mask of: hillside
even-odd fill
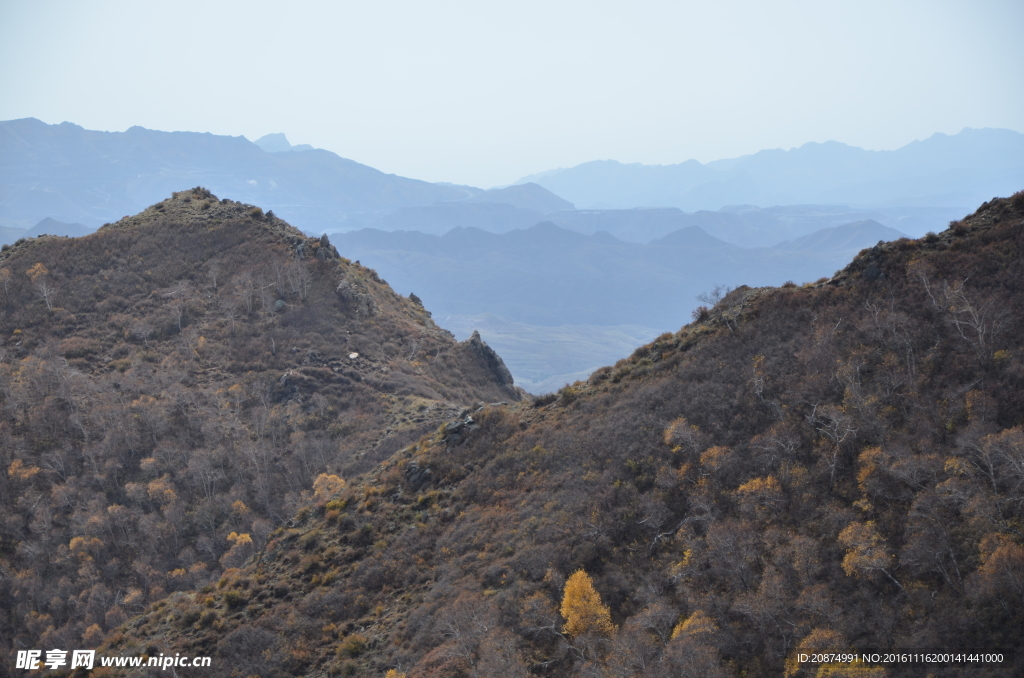
[[[963,211],[994,195],[1007,195],[1024,183],[1024,134],[1004,129],[967,129],[954,135],[938,134],[891,151],[871,151],[836,142],[810,143],[789,150],[771,149],[738,158],[701,163],[693,160],[673,165],[622,164],[613,160],[601,160],[524,177],[518,183],[534,182],[575,204],[578,209],[653,207],[677,207],[687,211],[715,210],[728,205],[838,204],[865,207],[953,207]]]
[[[267,152],[245,138],[186,132],[165,132],[133,127],[124,132],[90,131],[68,122],[52,126],[35,119],[0,121],[0,226],[28,228],[45,217],[82,223],[93,228],[139,211],[184,185],[202,184],[218,194],[275,211],[305,231],[320,233],[338,228],[348,214],[383,211],[446,200],[457,200],[476,194],[480,190],[435,184],[388,174],[324,150],[276,153]]]
[[[319,474],[357,476],[476,403],[517,400],[520,396],[500,358],[476,337],[461,343],[435,325],[418,301],[398,296],[373,271],[340,257],[326,239],[311,239],[271,214],[194,188],[81,238],[41,237],[3,247],[0,257],[0,502],[0,667],[10,668],[13,647],[78,647],[90,643],[168,593],[200,587],[263,546],[267,535],[312,499]]]
[[[836,277],[813,285],[737,289],[676,333],[667,333],[627,358],[554,396],[529,403],[483,407],[402,448],[365,475],[349,475],[347,486],[319,495],[287,525],[270,533],[264,549],[210,587],[172,594],[108,636],[101,652],[206,655],[241,676],[343,675],[382,676],[391,669],[410,678],[478,676],[852,676],[794,663],[797,652],[862,650],[1007,650],[1002,666],[915,664],[861,667],[856,676],[1007,676],[1024,671],[1024,432],[1024,193],[993,201],[941,234],[880,245],[863,252]]]
[[[896,241],[906,235],[870,219],[821,230],[793,240],[777,244],[773,247],[779,250],[820,254],[830,253],[850,259],[869,243]]]

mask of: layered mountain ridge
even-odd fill
[[[475,228],[454,228],[443,236],[365,229],[331,236],[341,249],[382,273],[402,293],[415,292],[436,314],[438,322],[464,339],[475,329],[503,356],[519,385],[534,394],[549,393],[615,360],[677,325],[699,304],[698,296],[716,287],[778,285],[788,281],[812,281],[832,274],[847,263],[860,249],[904,236],[869,219],[858,223],[825,229],[770,248],[738,247],[711,236],[698,226],[687,226],[645,244],[625,242],[603,232],[584,235],[547,222],[498,235]]]
[[[387,174],[324,150],[272,153],[241,137],[185,132],[164,132],[133,127],[124,132],[95,132],[67,122],[52,126],[32,118],[0,122],[0,182],[4,186],[0,214],[6,225],[27,228],[44,216],[96,226],[135,212],[185,185],[201,184],[233,200],[262,204],[264,209],[276,210],[306,229],[320,233],[343,221],[346,214],[378,211],[468,197],[479,193],[479,189],[436,184]]]
[[[687,211],[716,210],[727,205],[752,204],[761,206],[803,204],[839,204],[863,207],[920,206],[967,208],[994,195],[1005,195],[1017,189],[1024,178],[1024,135],[1009,129],[965,129],[955,135],[937,134],[891,151],[870,151],[834,141],[806,144],[794,149],[768,149],[746,156],[702,164],[695,160],[673,165],[624,164],[613,160],[599,160],[524,177],[519,181],[538,183],[583,209],[673,206]]]

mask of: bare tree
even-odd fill
[[[153,332],[152,326],[145,322],[139,322],[132,326],[131,330],[131,334],[137,338],[142,339],[146,348],[149,348],[148,341]]]
[[[2,283],[4,288],[5,296],[9,301],[9,285],[13,278],[13,276],[9,268],[2,268],[0,271],[0,283]]]
[[[53,310],[53,300],[57,290],[55,285],[44,276],[34,281],[34,286],[39,297],[43,299],[47,306],[48,310]]]
[[[284,274],[291,292],[298,295],[300,300],[304,300],[308,294],[309,287],[312,281],[312,278],[306,266],[297,260],[291,260],[284,268]]]
[[[697,296],[697,300],[712,308],[716,305],[734,289],[724,284],[716,284],[710,292],[703,292]]]
[[[970,276],[955,285],[951,285],[945,281],[934,289],[925,272],[920,270],[919,277],[934,307],[943,313],[948,324],[954,327],[960,337],[974,345],[980,357],[986,355],[993,339],[1006,325],[1006,313],[996,305],[992,298],[981,300],[968,292],[966,286]]]
[[[182,331],[182,322],[187,310],[187,304],[184,300],[176,299],[171,303],[170,308],[172,317],[176,322],[179,333]]]
[[[218,286],[218,279],[221,273],[221,268],[218,264],[214,263],[209,268],[207,274],[213,288],[216,293]]]

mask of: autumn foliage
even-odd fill
[[[602,603],[600,596],[594,588],[592,580],[583,569],[579,569],[566,580],[560,610],[562,617],[566,620],[564,631],[571,636],[577,636],[585,634],[611,635],[616,628],[612,622],[609,608]]]

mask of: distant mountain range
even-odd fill
[[[587,235],[605,232],[621,240],[639,243],[648,243],[684,228],[698,227],[716,238],[740,247],[768,247],[825,229],[867,220],[872,220],[891,225],[896,231],[910,235],[923,235],[930,230],[939,230],[950,221],[964,215],[958,208],[894,208],[870,210],[856,210],[840,206],[816,205],[803,205],[762,208],[745,205],[725,208],[715,211],[683,212],[677,208],[636,208],[625,210],[565,210],[544,215],[544,219],[566,229]],[[478,227],[500,233],[505,231],[493,227],[495,223],[479,220]],[[401,211],[389,215],[389,223],[393,224]]]
[[[938,134],[891,151],[870,151],[837,142],[811,143],[789,150],[764,150],[752,155],[700,164],[696,159],[673,165],[622,164],[613,160],[592,161],[568,169],[557,169],[525,177],[516,183],[535,182],[584,209],[650,207],[677,207],[685,211],[716,210],[727,205],[750,204],[762,206],[805,204],[849,205],[862,208],[905,206],[955,207],[966,213],[973,205],[997,195],[1008,195],[1024,186],[1024,135],[1007,129],[967,129],[955,135]]]
[[[555,215],[576,213],[573,205],[536,184],[526,183],[499,189],[483,191],[463,200],[405,207],[388,212],[354,215],[346,220],[341,232],[369,228],[390,231],[414,231],[435,235],[443,235],[454,228],[471,227],[494,233],[505,233],[512,230],[528,228]]]
[[[963,217],[964,211],[954,207],[896,207],[872,209],[857,209],[828,205],[797,205],[762,208],[750,205],[730,206],[714,211],[684,212],[678,208],[649,208],[580,210],[557,208],[558,197],[536,184],[522,184],[514,188],[530,189],[533,207],[523,207],[501,202],[483,202],[480,198],[506,199],[504,191],[488,191],[470,200],[402,208],[390,212],[356,217],[347,220],[345,229],[336,232],[356,230],[356,226],[386,231],[411,231],[441,236],[454,228],[472,227],[492,233],[501,234],[518,229],[526,229],[543,221],[549,221],[565,229],[587,235],[604,232],[626,242],[647,243],[684,228],[698,227],[724,241],[742,247],[768,247],[824,229],[865,220],[873,220],[890,226],[905,234],[919,236],[934,230],[940,230],[951,221]]]
[[[89,131],[68,122],[52,126],[31,118],[0,122],[0,226],[28,228],[47,216],[63,221],[78,222],[94,228],[146,207],[173,192],[199,185],[236,200],[260,204],[310,232],[321,232],[342,225],[347,215],[468,198],[482,192],[478,189],[431,183],[387,174],[324,150],[308,150],[301,152],[269,152],[244,138],[185,132],[163,132],[133,127],[124,132]],[[295,151],[283,136],[278,138],[260,139],[267,148]]]
[[[853,221],[871,219],[914,236],[941,229],[983,200],[1012,193],[1024,184],[1024,135],[1008,130],[967,129],[952,137],[939,134],[894,151],[867,151],[835,142],[809,144],[788,151],[768,150],[736,159],[657,166],[598,161],[526,177],[513,186],[485,191],[476,187],[420,181],[388,174],[309,145],[292,145],[283,133],[268,134],[257,140],[187,132],[162,132],[133,127],[123,133],[90,131],[68,122],[52,126],[32,118],[0,122],[0,227],[29,229],[45,217],[93,228],[144,208],[170,192],[200,185],[233,199],[264,205],[311,235],[362,229],[411,230],[440,235],[456,227],[474,227],[497,233],[528,227],[545,220],[584,234],[605,231],[630,242],[647,242],[688,226],[698,226],[725,241],[744,246],[767,246]]]
[[[503,356],[518,385],[538,393],[552,390],[585,375],[620,354],[626,344],[639,345],[665,331],[678,329],[698,304],[697,296],[717,285],[778,285],[790,279],[800,283],[831,275],[862,249],[904,234],[869,219],[850,224],[821,230],[771,248],[741,248],[719,239],[692,225],[645,244],[624,242],[603,231],[589,236],[546,222],[500,235],[474,228],[456,228],[441,236],[413,232],[367,229],[330,236],[341,253],[375,269],[403,294],[415,293],[435,314],[436,321],[463,339],[475,330]]]
[[[12,228],[0,226],[0,245],[13,243],[23,238],[29,238],[44,235],[53,235],[69,237],[79,237],[89,234],[95,230],[78,223],[66,223],[47,217],[29,229]]]

